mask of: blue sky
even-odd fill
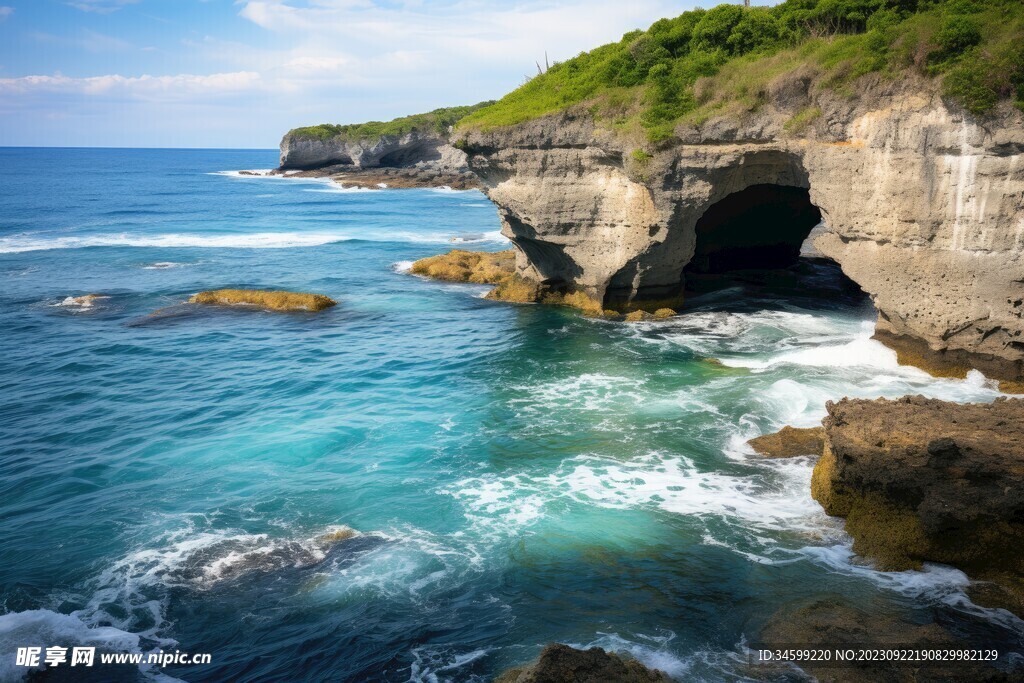
[[[299,125],[379,119],[499,97],[536,70],[534,60],[562,59],[619,37],[625,32],[692,8],[697,3],[662,0],[533,0],[522,2],[463,0],[0,0],[0,145],[199,147],[275,147],[284,131]]]

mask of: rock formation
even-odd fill
[[[821,454],[824,446],[824,431],[822,427],[806,428],[795,428],[785,425],[780,431],[760,436],[748,441],[749,445],[759,454],[772,458],[782,458]]]
[[[280,144],[280,169],[312,169],[336,165],[344,165],[356,168],[399,167],[421,165],[451,172],[466,171],[466,154],[449,144],[445,136],[438,133],[414,130],[401,135],[385,135],[369,140],[351,140],[341,135],[328,138],[305,135],[293,132],[286,134]]]
[[[676,308],[683,297],[686,275],[752,266],[775,267],[796,259],[801,243],[821,217],[825,229],[814,245],[871,295],[878,311],[877,337],[899,349],[905,360],[961,376],[969,366],[1006,381],[1024,379],[1024,114],[1005,102],[983,121],[942,100],[935,83],[908,77],[897,82],[868,75],[849,99],[812,85],[813,77],[799,70],[776,80],[764,95],[765,105],[741,118],[720,118],[676,127],[677,141],[647,150],[578,107],[512,127],[456,132],[489,197],[498,205],[505,235],[516,244],[518,274],[549,289],[584,293],[597,308],[638,309]]]
[[[557,643],[546,646],[536,661],[528,665],[508,670],[495,679],[495,683],[669,683],[672,679],[662,671],[649,668],[635,660],[622,658],[613,653],[609,653],[596,646],[585,651]]]
[[[820,599],[810,603],[783,608],[772,616],[761,631],[759,640],[751,649],[826,648],[864,647],[888,649],[893,648],[962,648],[970,646],[936,623],[919,624],[907,622],[889,615],[870,614],[840,599]],[[892,683],[922,683],[926,681],[957,683],[961,681],[1012,681],[1006,674],[981,663],[962,663],[955,665],[929,666],[881,661],[859,661],[840,666],[832,662],[809,662],[801,667],[821,683],[861,683],[865,681]],[[782,677],[773,677],[768,680],[789,680]]]
[[[1020,596],[1024,581],[1024,477],[1024,400],[998,399],[992,404],[956,404],[920,397],[906,397],[895,401],[847,399],[827,405],[824,453],[814,468],[811,493],[828,514],[846,517],[846,529],[854,539],[854,551],[873,559],[882,570],[918,569],[925,560],[951,564],[978,578],[994,580]]]
[[[261,309],[279,311],[303,311],[318,312],[334,306],[338,303],[327,296],[318,294],[277,291],[234,289],[221,289],[201,292],[191,296],[187,303],[228,306],[248,306]]]

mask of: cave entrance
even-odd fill
[[[815,226],[821,222],[821,211],[811,203],[808,188],[768,184],[758,184],[728,195],[708,208],[695,225],[696,241],[694,256],[684,269],[684,277],[687,282],[702,275],[718,275],[738,270],[787,268],[795,264],[800,257],[802,246]]]
[[[865,293],[843,273],[838,264],[817,251],[813,246],[813,238],[824,229],[821,210],[811,202],[809,190],[804,186],[765,183],[752,185],[726,196],[708,207],[695,226],[695,246],[693,258],[683,269],[682,279],[687,301],[698,306],[705,301],[700,295],[713,293],[726,290],[739,298],[735,306],[752,308],[771,308],[787,305],[799,305],[807,307],[861,307],[867,299]]]

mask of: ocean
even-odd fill
[[[744,656],[763,624],[781,608],[820,598],[847,600],[870,612],[922,623],[937,620],[976,642],[1021,644],[1024,622],[970,602],[962,572],[935,564],[920,572],[880,573],[855,558],[841,521],[827,517],[810,495],[811,458],[762,460],[744,442],[787,425],[813,426],[831,399],[917,394],[957,401],[990,401],[1001,394],[977,372],[963,380],[938,379],[896,363],[895,354],[871,339],[874,310],[830,265],[806,262],[781,278],[745,277],[691,299],[684,316],[638,325],[585,318],[570,309],[484,301],[486,287],[432,282],[407,274],[410,261],[453,248],[504,249],[495,208],[479,191],[422,190],[346,191],[325,180],[246,176],[237,170],[273,168],[277,150],[6,149],[0,156],[0,681],[21,680],[28,671],[14,662],[17,647],[86,644],[117,651],[210,653],[208,664],[114,667],[122,680],[482,681],[532,658],[550,641],[619,650],[688,681],[758,680]],[[180,305],[196,291],[222,287],[273,288],[325,293],[340,304],[320,314],[288,314]],[[94,680],[112,680],[112,669],[94,669]],[[102,293],[88,306],[71,298]]]

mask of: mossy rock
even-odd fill
[[[231,306],[250,306],[273,311],[307,311],[318,312],[337,305],[336,301],[324,295],[298,292],[237,289],[222,289],[201,292],[190,297],[189,303],[197,304]]]

